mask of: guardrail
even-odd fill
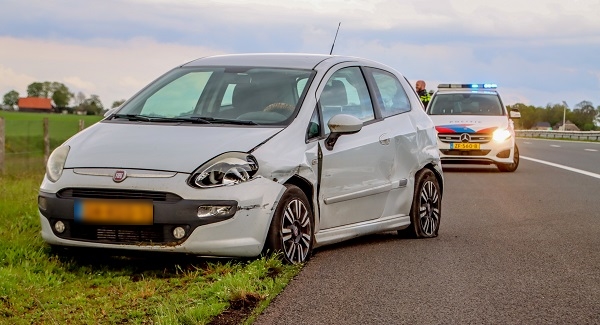
[[[539,138],[562,139],[582,140],[593,141],[600,141],[600,131],[567,131],[545,130],[515,130],[516,136],[518,137]]]

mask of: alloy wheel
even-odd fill
[[[310,250],[312,239],[312,226],[309,211],[303,202],[297,198],[293,198],[287,205],[284,211],[284,215],[282,219],[281,228],[281,236],[284,254],[289,261],[293,263],[302,263],[305,261]]]
[[[419,203],[419,218],[421,230],[426,236],[430,236],[434,235],[440,220],[440,198],[438,190],[433,181],[426,181],[421,189]]]

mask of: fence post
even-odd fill
[[[84,128],[84,120],[81,120],[80,118],[79,123],[79,131],[82,131]]]
[[[0,173],[4,173],[5,150],[5,119],[2,117],[0,117]]]
[[[49,126],[49,120],[47,117],[43,119],[43,131],[44,151],[44,166],[48,161],[50,153],[50,147]]]

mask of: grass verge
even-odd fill
[[[300,267],[284,265],[275,257],[264,257],[248,260],[219,260],[185,256],[156,254],[148,255],[113,256],[101,251],[77,251],[70,254],[57,254],[39,237],[40,227],[36,201],[41,175],[40,172],[0,176],[0,324],[231,324],[250,323],[299,271]]]

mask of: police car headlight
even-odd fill
[[[256,159],[251,155],[238,152],[230,152],[221,155],[204,164],[193,173],[188,180],[188,184],[193,187],[207,188],[239,184],[250,180],[254,177],[258,169],[258,165]]]
[[[52,182],[56,182],[62,175],[67,156],[69,152],[70,148],[69,146],[60,146],[53,151],[48,160],[46,168],[46,174],[48,179]]]
[[[503,142],[512,136],[509,130],[505,129],[498,129],[493,132],[493,140],[496,142]]]

